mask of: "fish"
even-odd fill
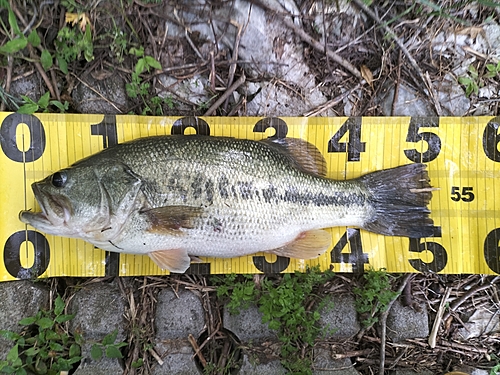
[[[269,138],[261,141],[198,135],[170,135],[139,138],[110,147],[79,161],[32,184],[32,189],[41,211],[25,210],[18,215],[21,221],[47,234],[82,239],[106,251],[135,254],[147,254],[160,268],[176,273],[184,273],[192,262],[200,261],[200,257],[230,258],[264,252],[292,258],[315,259],[331,248],[331,234],[324,229],[339,226],[352,226],[383,235],[421,238],[433,236],[433,224],[428,207],[433,191],[425,164],[417,163],[376,171],[352,180],[334,180],[326,177],[326,160],[316,146],[304,140],[295,138]]]

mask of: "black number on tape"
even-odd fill
[[[496,228],[489,233],[486,237],[484,244],[484,254],[485,260],[490,269],[495,272],[500,274],[500,228]]]
[[[412,161],[418,163],[425,162],[429,162],[437,158],[441,149],[441,141],[437,134],[428,131],[420,132],[418,131],[422,128],[435,128],[439,127],[439,119],[436,117],[412,117],[410,122],[406,139],[407,142],[414,142],[425,141],[427,144],[427,151],[422,153],[415,149],[404,150],[406,157]]]
[[[439,272],[443,270],[447,264],[448,258],[447,252],[443,246],[435,242],[427,241],[420,243],[421,239],[411,238],[409,240],[409,251],[415,253],[421,253],[425,251],[430,251],[433,255],[433,259],[429,264],[419,259],[413,259],[409,260],[410,265],[420,272]],[[441,227],[434,227],[434,237],[441,237]]]
[[[207,122],[202,119],[198,117],[192,116],[188,116],[179,119],[175,121],[171,129],[171,135],[179,134],[183,134],[187,128],[195,128],[196,134],[210,136],[210,128]]]
[[[500,127],[500,117],[496,117],[489,121],[484,131],[483,136],[483,148],[486,155],[491,160],[496,162],[500,162],[500,152],[499,148],[500,142],[500,135],[499,131]]]
[[[103,121],[97,124],[91,125],[91,135],[98,135],[103,137],[103,148],[108,148],[106,147],[114,146],[118,144],[118,139],[116,123],[116,115],[105,115]]]
[[[475,196],[473,192],[473,187],[463,187],[460,191],[460,187],[454,185],[451,189],[451,200],[457,202],[461,200],[464,202],[471,202],[474,200]]]
[[[290,263],[290,258],[286,257],[277,256],[277,260],[273,263],[268,262],[265,258],[265,256],[253,256],[253,262],[256,268],[260,271],[264,273],[279,273],[284,271],[288,267]]]
[[[103,121],[97,124],[91,124],[91,134],[94,135],[102,136],[103,148],[114,146],[118,144],[118,139],[116,121],[116,115],[105,115]],[[105,276],[119,276],[120,255],[119,253],[105,251]]]
[[[360,153],[365,151],[366,142],[361,142],[361,123],[362,119],[359,117],[352,117],[347,119],[345,123],[340,128],[329,141],[328,146],[328,152],[347,153],[347,161],[360,161]],[[339,142],[340,140],[348,131],[348,142]]]
[[[33,162],[41,157],[46,147],[46,139],[44,127],[38,118],[32,115],[14,113],[7,116],[1,124],[0,133],[0,139],[1,147],[6,156],[10,159],[17,162]],[[16,140],[16,133],[17,127],[22,124],[25,124],[29,129],[30,133],[25,141],[27,144],[29,141],[30,148],[26,151],[21,151]]]
[[[30,230],[26,231],[18,231],[11,235],[7,240],[4,246],[4,263],[6,268],[10,275],[19,279],[31,279],[36,278],[43,274],[47,270],[50,260],[50,250],[49,243],[41,233]],[[25,241],[31,242],[34,248],[34,263],[32,267],[28,268],[22,267],[20,259],[20,253],[22,245]]]
[[[331,263],[343,263],[352,264],[353,272],[356,273],[364,273],[364,264],[369,264],[369,259],[368,254],[363,252],[363,250],[360,233],[359,229],[348,228],[344,234],[333,248],[331,252]],[[351,253],[343,253],[342,251],[349,242]]]
[[[288,132],[288,126],[285,121],[279,118],[275,117],[267,117],[269,118],[264,118],[260,120],[254,125],[253,132],[265,133],[266,129],[271,128],[275,129],[275,134],[268,138],[275,138],[282,139],[286,137]]]

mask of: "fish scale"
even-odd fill
[[[386,235],[425,237],[432,234],[432,222],[426,207],[432,195],[424,164],[414,164],[372,173],[355,180],[337,181],[325,178],[323,174],[325,162],[319,151],[305,141],[294,139],[257,141],[201,136],[159,136],[138,139],[106,149],[34,184],[34,193],[44,211],[40,213],[25,211],[19,215],[22,221],[48,233],[84,239],[105,250],[148,255],[163,268],[182,273],[189,267],[190,257],[206,256],[233,257],[266,251],[280,255],[306,259],[317,257],[330,246],[331,238],[322,228],[337,226],[355,226]]]

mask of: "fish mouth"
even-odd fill
[[[42,212],[34,212],[30,210],[26,211],[21,211],[18,218],[24,223],[29,224],[38,229],[50,232],[50,228],[65,226],[71,218],[71,207],[67,198],[59,195],[53,195],[43,192],[35,182],[32,186],[35,198],[40,206]]]

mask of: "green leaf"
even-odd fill
[[[69,104],[66,100],[63,105],[61,102],[57,100],[54,100],[49,103],[52,104],[57,107],[60,111],[61,113],[65,113],[68,109],[69,108]]]
[[[6,330],[0,330],[0,336],[1,336],[9,340],[16,341],[21,337],[20,335],[14,332]]]
[[[38,111],[39,107],[37,104],[23,104],[17,111],[17,113],[24,114],[32,114]]]
[[[57,56],[57,59],[60,70],[65,74],[68,74],[68,65],[66,60],[60,56]]]
[[[16,34],[20,36],[22,34],[19,28],[16,17],[14,13],[9,6],[5,7],[8,9],[8,21],[11,28],[14,32]]]
[[[18,360],[18,345],[16,344],[9,352],[6,357],[7,361],[12,362],[14,362],[17,358]]]
[[[91,349],[91,358],[94,360],[100,360],[102,357],[103,353],[101,348],[98,344],[94,344]]]
[[[135,72],[138,76],[139,75],[145,70],[146,66],[146,62],[144,58],[140,58],[142,59],[139,59],[135,67]]]
[[[27,356],[33,357],[34,356],[39,353],[40,349],[35,347],[30,347],[23,353]]]
[[[53,61],[52,56],[48,50],[44,49],[41,54],[41,62],[42,66],[44,69],[46,71],[52,67],[53,63]]]
[[[28,42],[27,39],[23,36],[24,37],[17,38],[9,41],[2,46],[0,46],[0,53],[8,54],[12,54],[17,52],[25,48],[26,47]]]
[[[69,353],[69,357],[71,358],[75,357],[80,356],[81,352],[81,349],[79,345],[75,343],[74,343],[70,346]]]
[[[132,364],[132,368],[138,368],[142,366],[144,362],[142,358],[140,358],[136,361],[133,361]]]
[[[123,358],[123,356],[122,354],[116,346],[112,345],[106,348],[106,356],[109,358]]]
[[[62,352],[64,349],[64,347],[60,344],[56,342],[50,342],[49,344],[49,348],[54,351],[58,352]]]
[[[19,323],[21,325],[27,326],[28,325],[34,324],[37,318],[38,317],[28,317],[20,320]],[[30,99],[26,97],[22,96],[26,103],[27,102],[31,102],[31,104],[37,104]]]
[[[113,332],[105,336],[102,341],[102,345],[106,346],[114,343],[116,339],[118,332],[116,328]]]
[[[44,109],[48,107],[49,102],[50,98],[50,93],[48,92],[46,92],[37,102],[40,107]],[[58,314],[56,313],[56,315],[60,315]]]
[[[140,57],[144,56],[144,48],[142,46],[138,49],[134,47],[133,47],[129,50],[129,54],[135,55],[136,57]]]
[[[44,318],[39,319],[36,323],[41,329],[48,329],[52,327],[54,323],[54,322],[52,319],[44,317]]]
[[[63,315],[57,316],[55,320],[58,323],[62,323],[70,320],[74,318],[75,316],[75,314],[67,314],[69,315],[64,314]]]
[[[34,47],[38,47],[41,43],[41,41],[36,29],[33,29],[27,38],[29,43]]]
[[[150,56],[145,56],[144,58],[146,63],[148,67],[151,67],[155,69],[160,70],[162,69],[161,65],[157,60]]]

